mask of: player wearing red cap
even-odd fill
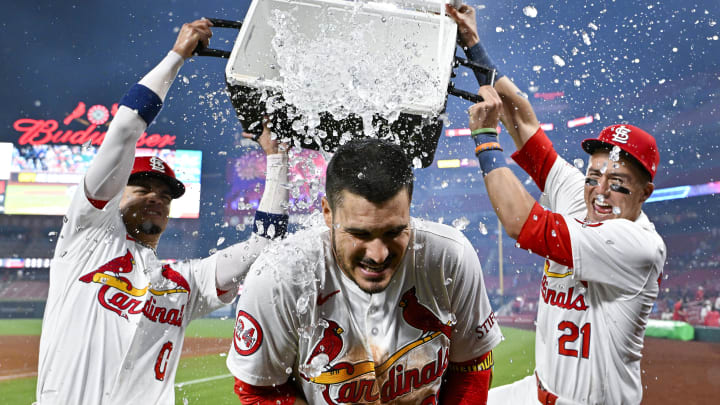
[[[50,270],[50,289],[43,321],[38,370],[37,404],[174,404],[174,378],[182,347],[185,329],[190,321],[223,306],[236,296],[238,285],[257,256],[273,236],[284,235],[288,217],[282,206],[288,202],[287,190],[281,186],[287,179],[287,157],[271,139],[267,127],[258,141],[267,154],[268,165],[265,191],[256,214],[256,231],[248,241],[234,245],[207,258],[162,265],[155,251],[167,225],[171,202],[184,194],[185,187],[168,164],[156,156],[134,157],[136,142],[157,114],[168,91],[184,60],[190,57],[198,42],[207,45],[211,34],[209,21],[199,20],[182,26],[172,51],[150,72],[124,96],[97,154],[76,193],[65,217]]]
[[[637,127],[624,124],[606,127],[597,138],[584,140],[581,147],[591,155],[584,174],[561,158],[541,128],[530,103],[507,77],[500,77],[493,86],[481,86],[479,93],[485,100],[470,107],[470,127],[489,197],[506,231],[521,247],[546,258],[541,285],[536,332],[536,369],[534,374],[510,385],[491,390],[487,404],[639,404],[642,396],[640,363],[645,327],[658,292],[666,251],[664,243],[641,208],[654,189],[652,181],[657,171],[659,156],[655,138]],[[461,41],[471,59],[494,69],[493,63],[478,40],[474,8],[462,5],[458,10],[448,7],[448,14],[458,22]],[[495,130],[499,117],[519,150],[511,156],[532,177],[543,192],[542,205],[535,201],[505,163],[505,158]]]

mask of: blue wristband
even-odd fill
[[[498,70],[496,66],[483,46],[481,42],[479,42],[474,45],[470,47],[465,50],[466,56],[472,61],[491,69],[494,69],[496,72],[495,80],[499,79],[502,75]],[[483,82],[484,78],[478,77],[478,73],[475,73],[476,77],[479,82]]]
[[[499,146],[497,134],[489,133],[480,133],[472,136],[473,139],[478,147],[491,144],[496,144],[497,148],[487,148],[479,150],[476,154],[478,158],[482,175],[484,177],[493,170],[502,167],[507,167],[505,160],[505,156],[502,149]]]
[[[256,211],[255,215],[255,219],[253,223],[253,232],[263,237],[270,239],[276,239],[284,237],[287,232],[288,222],[289,216],[285,214],[274,214],[261,211]]]
[[[158,114],[162,106],[162,101],[157,94],[145,86],[140,84],[134,84],[130,89],[123,97],[119,103],[121,105],[127,106],[129,108],[136,111],[145,122],[149,126]]]

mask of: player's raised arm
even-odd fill
[[[509,168],[505,166],[505,157],[502,149],[497,140],[497,133],[496,128],[499,115],[503,105],[499,95],[491,86],[482,86],[479,91],[484,101],[470,107],[469,112],[470,116],[469,126],[477,145],[475,152],[478,157],[489,197],[497,215],[509,236],[516,240],[535,202],[533,198]]]
[[[136,144],[142,134],[159,112],[166,95],[185,59],[191,56],[199,41],[206,45],[212,34],[209,28],[213,25],[207,20],[198,20],[191,23],[184,24],[171,51],[160,63],[128,91],[122,99],[118,111],[110,125],[105,138],[86,174],[84,184],[86,196],[92,201],[98,201],[97,206],[101,206],[121,192],[126,185],[132,168]]]
[[[525,144],[539,129],[539,122],[527,98],[508,77],[498,72],[497,78],[494,87],[502,101],[502,112],[500,118],[511,136],[518,150],[522,149]],[[464,49],[469,59],[482,65],[497,70],[497,67],[485,49],[480,39],[477,30],[475,8],[464,4],[458,10],[447,3],[446,10],[448,15],[455,20],[458,25],[459,42]]]
[[[260,145],[266,154],[267,160],[266,178],[264,191],[258,207],[253,225],[253,234],[247,241],[236,244],[217,253],[216,284],[219,296],[229,300],[234,297],[238,284],[242,281],[257,257],[270,240],[284,237],[287,231],[288,219],[287,208],[289,200],[289,192],[286,186],[288,179],[288,166],[287,145],[278,143],[265,122],[264,129],[259,137],[249,133],[242,133],[245,138],[255,139]]]

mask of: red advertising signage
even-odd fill
[[[27,118],[18,119],[13,124],[13,128],[20,133],[18,145],[67,144],[83,145],[89,142],[93,145],[100,145],[104,139],[106,132],[100,128],[109,123],[110,118],[116,114],[119,105],[115,104],[109,109],[99,104],[86,108],[85,102],[79,102],[73,111],[60,122],[51,119],[47,120]],[[175,145],[176,136],[165,134],[153,134],[143,133],[138,142],[137,147],[163,148]],[[75,130],[66,128],[72,121],[77,121],[85,125],[85,129]]]

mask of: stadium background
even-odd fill
[[[685,296],[688,322],[702,325],[702,307],[720,296],[720,220],[717,215],[720,165],[720,125],[719,12],[716,1],[540,1],[477,2],[481,37],[503,72],[509,75],[531,99],[541,122],[554,126],[547,132],[562,156],[569,161],[587,160],[578,143],[608,124],[628,121],[657,135],[662,158],[655,185],[668,199],[648,203],[644,208],[669,246],[662,289],[653,317],[672,317],[673,304]],[[1,76],[3,80],[0,142],[12,143],[39,173],[45,169],[21,149],[17,120],[63,120],[83,101],[88,108],[99,104],[111,110],[114,102],[170,49],[180,24],[204,16],[242,20],[249,3],[210,0],[194,6],[181,1],[147,2],[80,1],[71,3],[43,1],[13,2],[4,6]],[[248,237],[249,229],[242,226],[261,192],[255,185],[263,182],[252,174],[242,182],[235,181],[238,167],[257,160],[257,149],[240,139],[240,128],[225,92],[223,60],[197,57],[185,65],[159,118],[148,131],[177,137],[169,149],[201,151],[202,165],[198,183],[199,201],[191,217],[172,220],[159,249],[160,257],[178,259],[200,256]],[[478,251],[495,306],[506,317],[503,325],[532,326],[541,268],[540,259],[514,247],[514,241],[502,235],[502,254],[498,253],[498,224],[488,202],[467,136],[441,136],[433,167],[418,170],[412,215],[450,223],[464,230]],[[0,214],[0,318],[0,336],[31,342],[39,330],[39,320],[21,321],[16,318],[40,318],[47,291],[48,267],[62,216]],[[675,378],[663,381],[660,374],[645,373],[646,384],[675,387],[689,403],[703,403],[691,383],[712,388],[719,394],[720,369],[701,365],[702,358],[677,356],[673,361],[699,371],[696,379]],[[532,369],[532,336],[507,330],[507,363],[499,356],[496,371],[519,369],[494,381],[511,381]],[[29,371],[10,372],[7,360],[0,363],[0,386],[13,387],[25,404],[33,397],[33,346],[16,354]],[[451,97],[447,107],[448,135],[463,134],[469,103]],[[218,352],[205,363],[183,363],[181,369],[198,371],[187,382],[225,374]],[[216,28],[212,46],[230,50],[237,32]],[[472,74],[459,70],[455,81],[461,89],[476,90]],[[76,131],[89,127],[83,115],[60,128]],[[214,379],[193,386],[209,386],[208,391],[227,390]],[[3,208],[9,200],[7,181],[0,181]],[[703,346],[718,365],[718,344]],[[197,336],[215,339],[231,335],[216,336],[198,326]],[[76,156],[88,148],[64,144]],[[300,222],[311,208],[297,210],[294,220]],[[512,345],[514,333],[524,336],[523,345]],[[0,356],[9,356],[8,340],[3,340]],[[194,393],[183,396],[192,402],[202,395]],[[499,269],[501,256],[503,269],[502,290]],[[537,197],[539,191],[528,181],[528,186]],[[502,145],[514,149],[506,136]],[[523,181],[528,177],[513,166]],[[571,128],[568,122],[583,122]]]

